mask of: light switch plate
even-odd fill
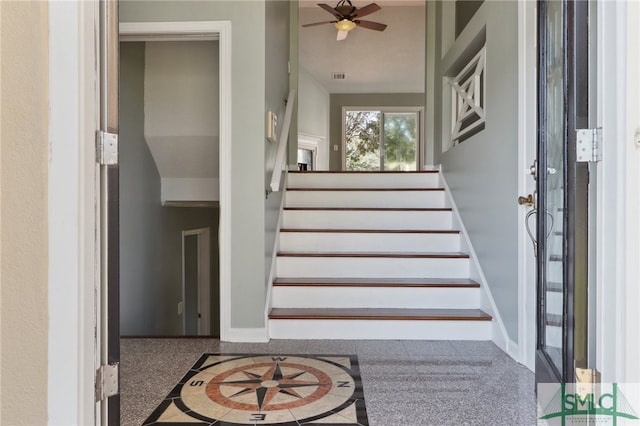
[[[272,111],[268,111],[266,119],[266,137],[271,143],[276,143],[277,139],[277,117]]]

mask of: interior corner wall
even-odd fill
[[[343,107],[425,107],[425,93],[381,93],[379,94],[330,94],[330,133],[329,170],[342,170],[342,153],[343,149],[342,126],[342,111]],[[337,151],[333,148],[337,146]]]
[[[278,127],[277,132],[279,137],[282,128],[286,107],[286,101],[289,90],[289,74],[288,70],[289,52],[289,17],[290,11],[289,1],[285,0],[266,1],[265,10],[265,115],[270,110],[278,116]],[[282,197],[282,190],[269,194],[265,201],[265,273],[264,283],[268,285],[268,280],[271,272],[272,260]],[[263,136],[265,148],[265,184],[270,184],[274,169],[275,160],[278,144],[269,141]],[[285,184],[283,179],[281,185]],[[280,170],[275,173],[282,173]]]
[[[265,261],[265,149],[259,145],[264,144],[265,120],[265,1],[195,1],[181,0],[153,1],[121,0],[119,8],[120,22],[214,21],[231,21],[232,60],[231,113],[231,177],[230,206],[220,205],[221,209],[230,207],[232,215],[230,234],[231,238],[230,268],[231,328],[264,328],[265,286],[264,281]]]
[[[162,216],[160,208],[160,177],[144,137],[144,94],[145,42],[121,43],[120,56],[120,214],[120,325],[122,335],[149,335],[158,334],[166,328],[166,317],[158,309],[166,304],[164,296],[166,289],[160,287],[163,282],[161,264],[158,260],[162,258],[162,235],[158,230],[162,229]]]
[[[455,58],[481,29],[486,25],[486,62],[485,75],[486,93],[485,102],[486,122],[484,130],[441,154],[442,169],[453,195],[498,309],[510,338],[518,342],[518,227],[524,225],[518,223],[518,169],[518,45],[518,3],[485,1],[449,50],[436,55],[436,93],[442,93],[443,79],[448,67],[455,62]],[[442,142],[445,114],[439,113],[436,117],[437,138]],[[441,95],[437,100],[439,105],[444,105]],[[442,31],[443,25],[440,21],[438,31]]]
[[[298,115],[298,132],[301,134],[307,134],[324,138],[323,145],[318,147],[318,166],[321,166],[321,160],[324,160],[326,168],[326,160],[329,154],[329,133],[330,93],[305,69],[299,66],[299,94]]]

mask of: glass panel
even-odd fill
[[[384,170],[405,171],[416,170],[417,164],[417,155],[418,115],[415,111],[410,113],[384,113]]]
[[[381,113],[378,111],[346,111],[345,121],[346,169],[354,171],[380,170],[380,131]]]
[[[544,295],[545,343],[544,350],[559,372],[563,372],[563,295],[565,287],[564,276],[564,219],[564,161],[565,157],[564,142],[564,111],[565,107],[564,90],[564,69],[563,4],[559,1],[550,1],[547,6],[547,13],[546,78],[547,82],[546,87],[546,162],[547,172],[545,178],[546,184],[544,189],[543,206],[546,214],[540,216],[541,223],[549,233],[546,240],[545,259]]]

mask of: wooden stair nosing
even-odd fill
[[[460,234],[460,230],[441,230],[435,229],[429,230],[407,229],[333,229],[328,229],[324,228],[320,229],[312,228],[281,228],[279,232],[289,232],[312,233],[365,233],[398,234]]]
[[[268,318],[275,320],[388,320],[442,321],[491,321],[492,317],[481,310],[477,309],[412,309],[390,308],[272,308]]]
[[[416,212],[438,212],[442,211],[447,212],[451,212],[453,208],[439,207],[423,208],[401,207],[397,208],[381,207],[289,207],[285,206],[282,210],[297,211],[372,211],[389,212],[393,211]]]
[[[469,279],[451,279],[429,278],[420,279],[416,278],[313,278],[276,278],[273,283],[274,286],[287,287],[362,287],[375,288],[392,287],[415,288],[479,288],[480,284],[473,280]]]
[[[441,259],[442,258],[469,259],[469,254],[458,252],[431,252],[427,253],[411,252],[330,252],[289,252],[281,251],[276,254],[280,257],[320,257],[343,258],[435,258]]]
[[[325,187],[321,188],[311,187],[288,187],[286,191],[311,191],[316,192],[327,191],[348,192],[352,191],[354,192],[358,191],[369,192],[379,191],[383,192],[404,191],[444,191],[444,188],[440,187],[435,188],[415,187],[417,188],[405,187],[392,188],[384,187],[375,188],[363,187]]]
[[[379,170],[375,171],[369,170],[364,170],[360,171],[356,170],[320,170],[306,171],[294,170],[287,173],[300,174],[431,174],[435,174],[439,173],[439,170],[423,170],[405,171]]]

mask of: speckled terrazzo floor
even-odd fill
[[[373,426],[476,425],[496,425],[523,426],[536,424],[536,409],[533,373],[510,358],[490,342],[450,341],[345,341],[341,340],[305,341],[275,340],[265,344],[225,343],[215,339],[145,338],[122,338],[121,344],[121,422],[123,426],[141,424],[203,353],[336,354],[357,354],[364,391],[369,424]]]

